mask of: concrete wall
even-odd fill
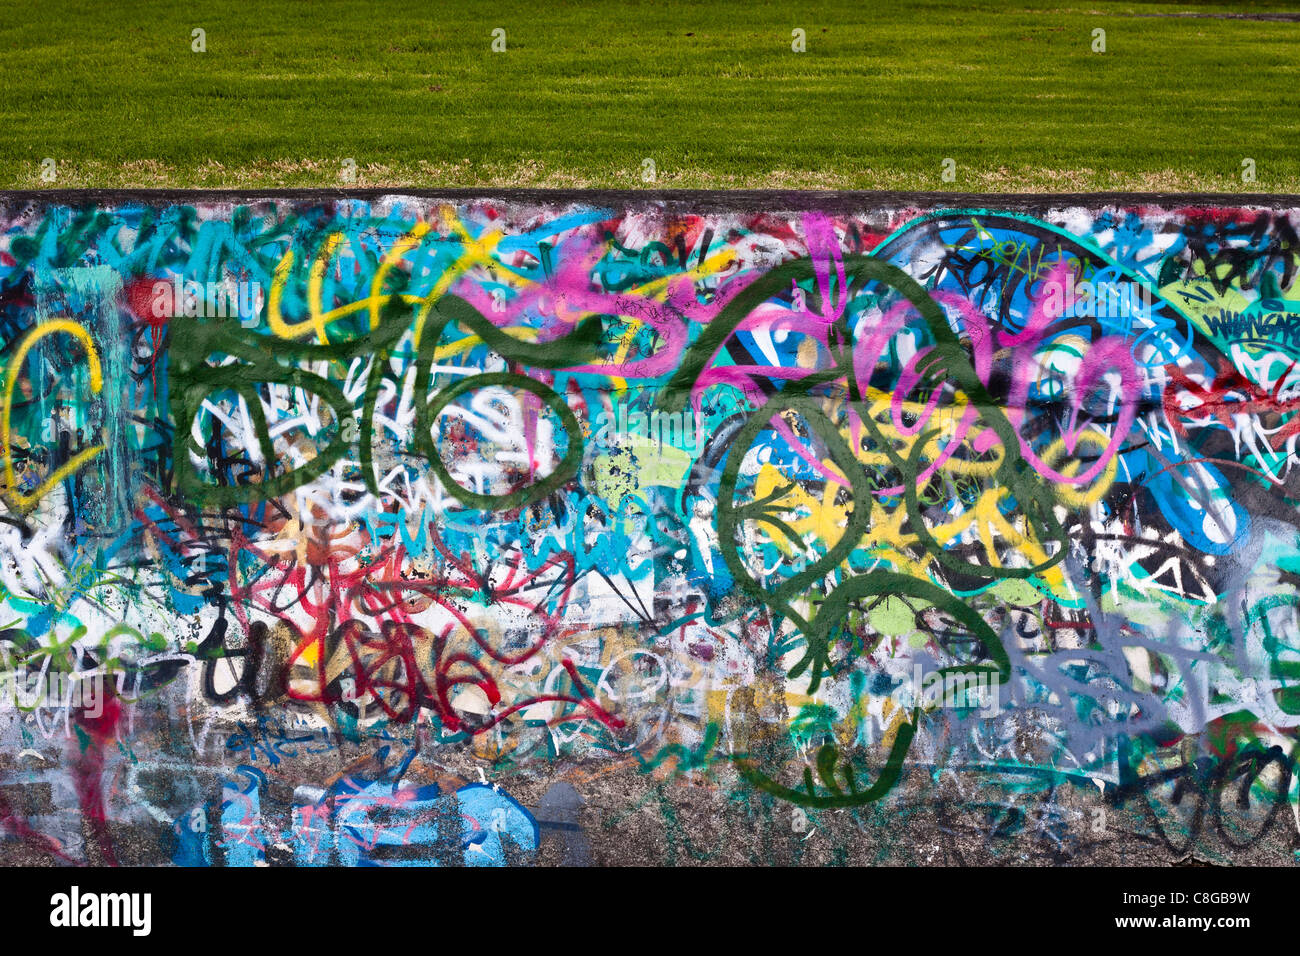
[[[1300,514],[1295,445],[1300,428],[1300,210],[1284,202],[1175,198],[565,194],[283,196],[11,194],[0,198],[0,339],[4,344],[0,550],[0,800],[2,860],[214,864],[946,863],[1295,862],[1300,825],[1295,767],[1300,711]]]

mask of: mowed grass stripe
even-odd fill
[[[357,162],[357,186],[481,186],[642,187],[643,160],[654,160],[659,187],[971,189],[1184,189],[1300,192],[1299,108],[1300,22],[1129,16],[1187,10],[1234,13],[1288,9],[1285,3],[1186,5],[1092,2],[1075,7],[1048,3],[832,2],[800,7],[782,3],[366,3],[349,0],[291,3],[201,2],[170,9],[131,0],[88,8],[61,0],[8,4],[0,30],[0,184],[3,188],[336,186],[346,157]],[[207,53],[190,52],[193,28],[206,30]],[[807,53],[790,51],[795,26],[807,32]],[[507,51],[491,52],[491,30],[506,29]],[[1257,181],[1242,182],[1242,158],[1255,159]],[[1106,53],[1091,51],[1094,28],[1106,30]],[[41,180],[43,158],[56,159],[57,180]],[[940,178],[947,156],[958,163],[954,182]]]

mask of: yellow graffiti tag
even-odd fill
[[[32,510],[52,488],[85,465],[105,449],[101,444],[81,451],[47,477],[31,494],[25,494],[18,490],[10,441],[11,435],[11,416],[15,389],[28,353],[42,339],[55,334],[67,334],[78,340],[86,353],[90,372],[91,393],[97,394],[102,390],[103,380],[101,363],[90,334],[79,324],[69,319],[57,319],[34,327],[22,340],[7,367],[3,400],[3,408],[0,412],[0,444],[3,448],[5,485],[2,498],[13,508],[24,514]]]

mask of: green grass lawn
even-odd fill
[[[867,0],[821,3],[544,2],[467,4],[205,0],[184,4],[11,2],[0,19],[0,188],[83,187],[288,187],[341,185],[345,159],[356,162],[355,186],[957,189],[994,191],[1143,190],[1300,191],[1300,22],[1136,16],[1189,10],[1245,13],[1300,9],[1300,2],[1208,5],[1041,0],[1009,3]],[[192,29],[206,30],[206,53],[191,52]],[[794,28],[806,30],[807,52],[791,51]],[[506,52],[493,53],[491,32],[506,30]],[[1245,157],[1255,159],[1256,182],[1241,181]],[[1106,30],[1106,52],[1092,52],[1095,28]],[[956,161],[954,182],[942,181],[944,158]],[[56,162],[53,183],[40,175],[46,156]],[[642,181],[647,158],[656,166],[656,183]]]

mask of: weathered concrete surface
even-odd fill
[[[0,339],[4,344],[0,672],[0,859],[9,864],[253,865],[968,864],[1294,863],[1300,851],[1295,754],[1300,715],[1300,503],[1295,481],[1300,325],[1296,197],[1002,196],[903,194],[445,192],[398,196],[358,193],[13,193],[0,197]]]

